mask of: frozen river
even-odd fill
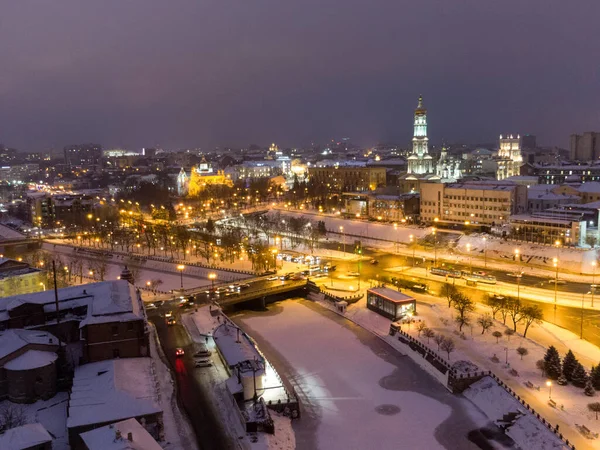
[[[290,300],[272,305],[268,312],[243,312],[234,318],[257,342],[266,355],[293,384],[303,405],[302,418],[294,423],[297,449],[382,449],[481,449],[467,438],[468,433],[486,425],[487,420],[479,410],[463,397],[453,395],[409,359],[399,354],[376,336],[354,325],[334,313],[306,300]],[[495,444],[486,448],[502,447]]]

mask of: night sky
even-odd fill
[[[429,112],[429,130],[431,142],[490,142],[506,131],[537,134],[539,144],[567,146],[569,133],[600,130],[600,1],[528,0],[300,0],[148,0],[56,1],[0,0],[0,142],[27,152],[91,141],[110,147],[160,146],[164,148],[263,145],[274,141],[283,146],[300,146],[346,136],[359,145],[390,141],[410,145],[412,114],[421,93]]]

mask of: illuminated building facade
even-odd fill
[[[433,172],[433,163],[431,155],[429,155],[428,150],[427,121],[427,111],[423,105],[423,101],[422,96],[419,96],[419,102],[414,114],[414,123],[413,146],[412,154],[408,158],[408,174],[415,174],[419,175],[424,174],[428,174]]]
[[[500,134],[498,156],[498,166],[496,174],[496,177],[499,181],[509,177],[520,175],[520,168],[523,163],[523,160],[521,150],[521,139],[518,134],[516,138],[512,135],[507,135],[504,137]]]

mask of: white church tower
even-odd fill
[[[427,123],[427,110],[424,108],[422,96],[419,96],[419,102],[414,114],[414,124],[413,147],[412,153],[408,158],[408,174],[428,174],[433,172],[433,163],[431,155],[429,155],[428,150]]]

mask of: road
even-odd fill
[[[194,368],[194,362],[192,356],[194,352],[194,345],[186,331],[180,324],[167,326],[164,316],[165,312],[172,309],[177,317],[177,307],[172,303],[167,302],[158,309],[148,311],[149,318],[155,326],[164,352],[175,374],[179,402],[182,404],[191,422],[198,439],[198,445],[201,450],[221,450],[236,449],[233,436],[230,436],[219,419],[219,413],[215,408],[210,396],[210,393],[215,381],[212,379],[211,372]],[[176,348],[183,348],[186,354],[182,357],[175,357]]]

